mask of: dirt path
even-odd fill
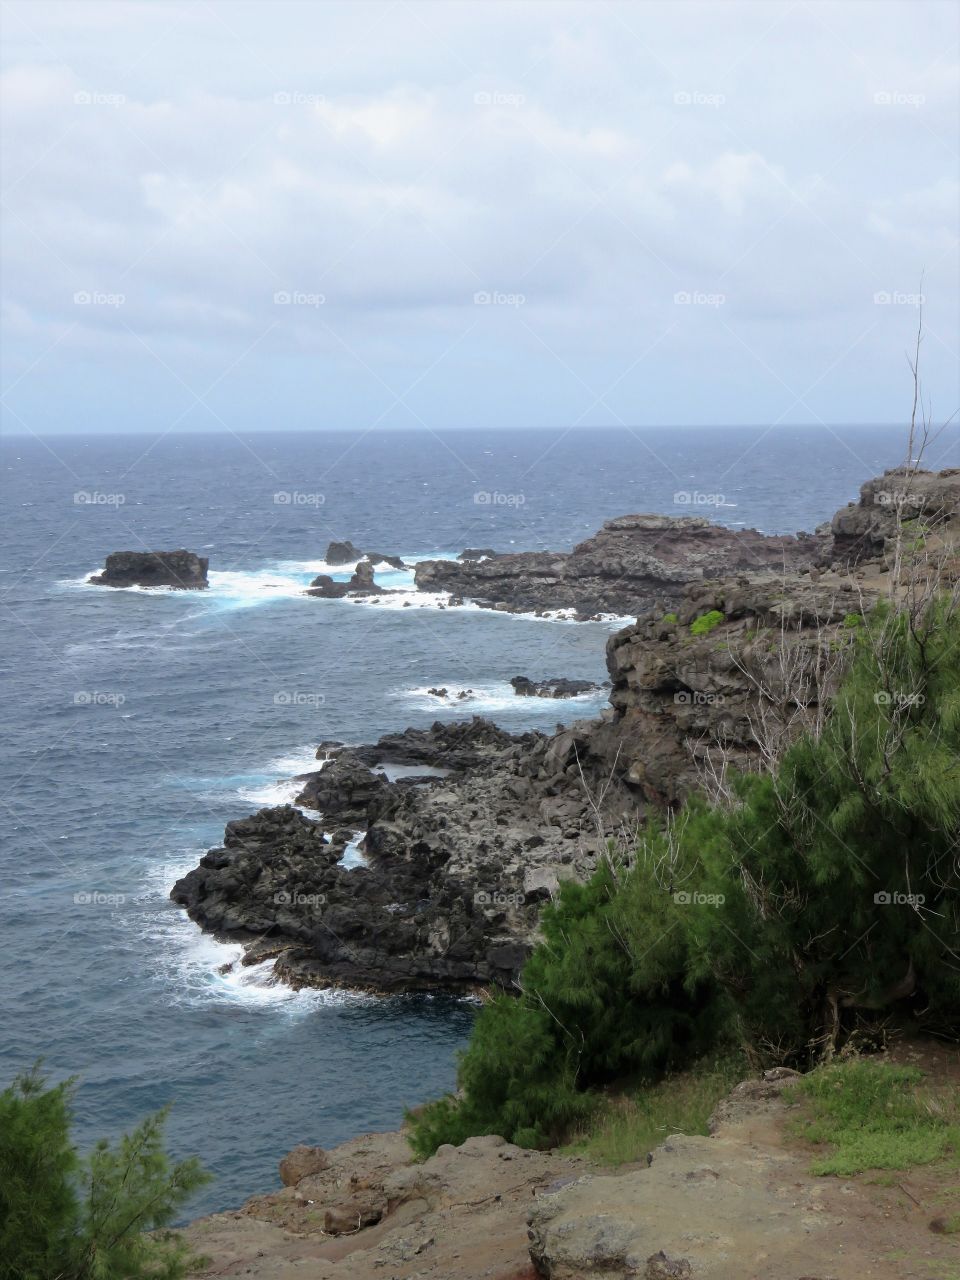
[[[830,1280],[960,1280],[960,1234],[943,1234],[935,1228],[960,1212],[960,1166],[955,1162],[885,1176],[819,1179],[809,1172],[811,1151],[787,1134],[782,1078],[742,1083],[718,1109],[712,1137],[672,1137],[653,1153],[652,1162],[604,1172],[581,1158],[522,1150],[493,1137],[471,1139],[459,1148],[445,1147],[422,1165],[413,1164],[402,1133],[367,1135],[328,1152],[329,1167],[277,1192],[255,1198],[239,1211],[199,1220],[185,1234],[212,1261],[201,1277],[256,1280],[536,1280],[531,1251],[542,1274],[556,1280]],[[929,1079],[960,1088],[960,1059],[956,1053],[920,1052],[907,1047],[896,1058],[921,1064]]]

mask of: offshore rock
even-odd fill
[[[108,554],[102,572],[87,579],[91,584],[119,588],[135,586],[181,589],[204,589],[208,587],[208,559],[186,550],[150,552],[126,551]]]

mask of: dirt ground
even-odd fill
[[[556,1152],[527,1152],[493,1137],[472,1139],[459,1148],[445,1147],[424,1164],[413,1164],[403,1134],[365,1135],[327,1153],[329,1166],[292,1186],[255,1198],[238,1211],[200,1219],[185,1231],[192,1245],[211,1259],[198,1276],[262,1280],[534,1280],[539,1273],[557,1280],[587,1279],[690,1280],[960,1280],[960,1236],[937,1229],[960,1211],[960,1165],[946,1162],[892,1174],[816,1178],[809,1171],[813,1148],[788,1135],[780,1081],[751,1081],[738,1086],[718,1110],[712,1137],[670,1137],[648,1162],[609,1170]],[[960,1089],[960,1052],[930,1044],[903,1043],[889,1056],[922,1068],[933,1087]]]

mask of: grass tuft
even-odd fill
[[[919,1070],[859,1058],[817,1069],[784,1094],[788,1101],[805,1104],[805,1114],[792,1125],[794,1132],[811,1142],[832,1146],[835,1150],[816,1159],[810,1169],[815,1174],[853,1175],[868,1169],[904,1169],[960,1154],[960,1101],[955,1090],[942,1094],[922,1087],[923,1074]]]
[[[569,1154],[583,1155],[599,1163],[613,1166],[639,1161],[672,1134],[704,1135],[708,1133],[707,1123],[717,1104],[745,1074],[744,1062],[731,1058],[708,1062],[650,1085],[642,1086],[637,1092],[608,1099],[589,1128],[581,1131],[564,1150]]]

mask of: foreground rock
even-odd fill
[[[181,589],[205,589],[209,585],[207,575],[209,559],[186,550],[153,552],[124,551],[108,554],[102,572],[87,579],[91,584],[121,588],[136,586]]]
[[[638,1149],[635,1162],[612,1170],[557,1151],[537,1152],[520,1149],[496,1137],[473,1138],[415,1165],[403,1133],[368,1134],[322,1153],[323,1168],[246,1203],[240,1210],[198,1220],[184,1231],[191,1246],[210,1260],[199,1276],[229,1280],[530,1280],[844,1280],[926,1280],[953,1275],[957,1254],[955,1241],[930,1229],[935,1211],[952,1212],[955,1199],[943,1185],[943,1170],[918,1168],[897,1174],[897,1185],[882,1185],[865,1175],[855,1179],[815,1178],[809,1173],[810,1155],[789,1138],[783,1092],[793,1073],[776,1072],[740,1084],[716,1111],[710,1137],[669,1136],[649,1154]],[[955,1079],[957,1055],[935,1050],[945,1069],[950,1056]]]

